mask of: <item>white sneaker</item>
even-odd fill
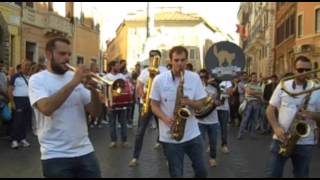
[[[20,143],[22,146],[23,147],[29,147],[30,145],[29,141],[28,143],[24,138]]]
[[[129,162],[128,166],[131,167],[136,167],[138,164],[138,160],[135,158],[134,158]]]
[[[12,141],[11,146],[12,149],[18,149],[19,145],[17,141],[13,140],[15,141]]]
[[[216,167],[217,165],[217,163],[215,159],[210,159],[209,161],[209,165],[212,167]]]
[[[154,146],[154,149],[158,149],[160,147],[160,143],[156,143]]]
[[[210,151],[210,146],[208,146],[206,152],[209,153]]]
[[[109,146],[110,149],[115,148],[117,147],[115,146],[117,146],[115,142],[111,142]]]
[[[229,153],[229,150],[227,146],[225,145],[223,146],[222,147],[222,152],[225,153]]]

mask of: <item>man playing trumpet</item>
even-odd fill
[[[81,65],[73,72],[69,71],[68,65],[71,54],[70,40],[63,38],[54,38],[47,43],[46,48],[46,54],[48,62],[47,69],[36,74],[31,77],[29,83],[29,97],[32,106],[37,113],[36,119],[38,126],[38,137],[40,145],[43,174],[46,177],[55,178],[59,177],[70,178],[82,178],[86,177],[91,178],[100,177],[100,170],[98,162],[96,158],[92,144],[89,140],[85,110],[89,112],[92,116],[98,116],[101,110],[101,107],[95,82],[93,82],[88,69]]]

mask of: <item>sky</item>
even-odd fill
[[[100,25],[101,34],[100,32],[101,41],[100,46],[103,50],[105,47],[105,41],[110,40],[115,37],[116,33],[115,32],[117,28],[121,23],[127,15],[129,13],[133,13],[139,10],[146,9],[147,5],[147,2],[79,2],[75,2],[75,15],[79,16],[82,9],[86,16],[93,17]],[[197,13],[205,19],[211,24],[215,25],[223,32],[227,34],[228,33],[232,36],[234,40],[233,42],[237,44],[239,43],[239,38],[236,32],[236,25],[238,22],[237,16],[240,4],[240,2],[150,2],[150,11],[156,7],[182,7],[182,12],[191,13]],[[59,14],[64,15],[64,2],[54,2],[54,9],[57,10]]]
[[[225,33],[229,33],[234,39],[234,43],[238,44],[238,35],[236,32],[236,25],[238,22],[237,17],[238,9],[239,11],[240,2],[150,2],[150,9],[157,7],[182,7],[182,12],[190,12],[197,13],[204,18],[210,23],[218,27],[221,31]],[[140,9],[146,9],[147,5],[147,2],[82,2],[82,8],[84,12],[85,10],[87,16],[93,16],[101,25],[101,45],[104,49],[106,40],[110,40],[116,36],[115,32],[117,28],[121,23],[124,19],[128,13],[133,13]],[[75,12],[80,10],[81,3],[77,2],[78,9],[75,6]]]

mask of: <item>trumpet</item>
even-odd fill
[[[112,85],[113,81],[109,81],[99,76],[92,72],[90,72],[90,75],[92,75],[92,80],[101,85],[106,85],[104,84],[111,85]],[[76,70],[77,69],[69,64],[66,64],[67,67],[71,70],[75,72]]]

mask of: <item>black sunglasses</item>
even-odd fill
[[[308,68],[307,68],[298,68],[295,70],[299,73],[308,72],[312,70]]]

